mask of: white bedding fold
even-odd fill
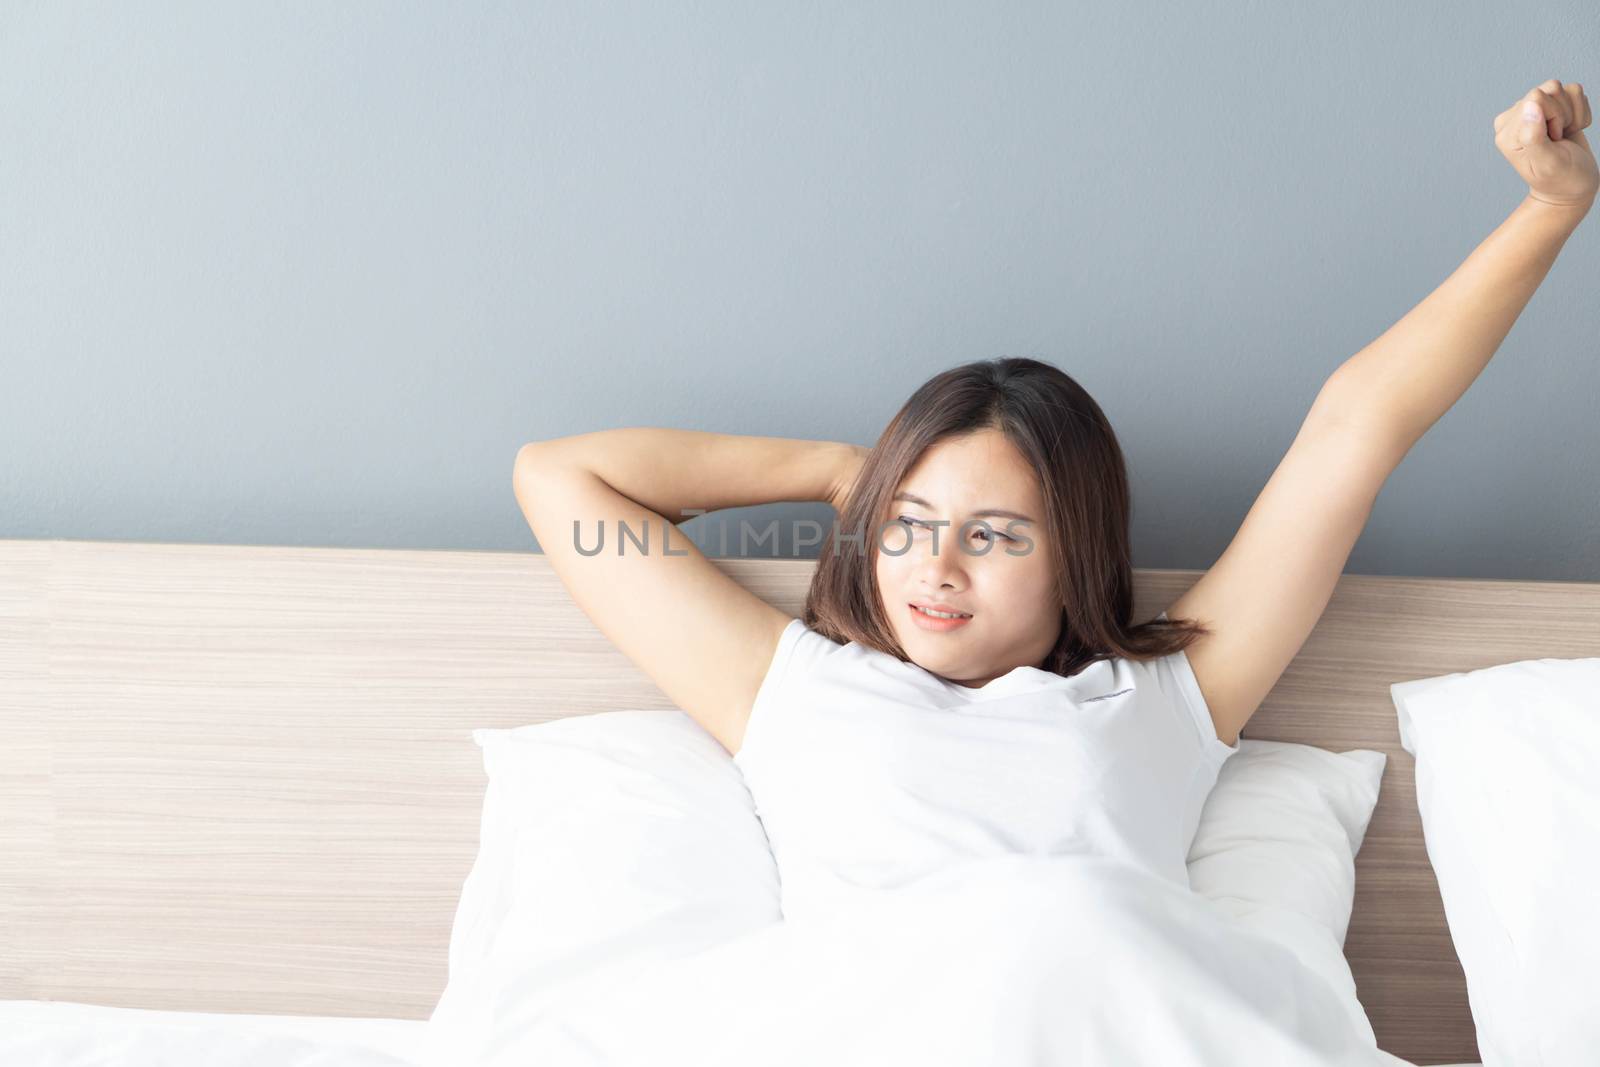
[[[8,1067],[265,1067],[412,1067],[420,1061],[413,1053],[424,1037],[425,1020],[213,1013],[127,1008],[74,1002],[0,1000],[0,1063]]]
[[[707,949],[676,956],[653,945],[565,981],[531,978],[499,990],[481,1062],[487,1067],[548,1063],[574,1067],[693,1064],[697,1067],[940,1065],[1229,1065],[1391,1065],[1400,1061],[1377,1050],[1367,1021],[1288,949],[1234,924],[1223,910],[1195,893],[1133,866],[1094,856],[1011,856],[963,865],[898,889],[861,891],[852,905],[818,918],[778,922]]]

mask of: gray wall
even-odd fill
[[[1600,99],[1600,10],[1589,0],[1537,4],[1119,3],[1071,7],[1037,4],[87,4],[5,3],[0,23],[0,537],[497,550],[534,548],[509,486],[512,457],[521,442],[613,426],[656,425],[870,443],[917,383],[952,364],[1002,354],[1052,360],[1090,389],[1116,425],[1134,481],[1136,566],[1206,568],[1224,549],[1289,443],[1324,376],[1428,295],[1519,202],[1525,189],[1493,145],[1491,119],[1545,77],[1581,82]],[[1347,570],[1364,573],[1600,581],[1600,218],[1582,226],[1482,377],[1407,458],[1385,489]],[[823,504],[724,512],[723,518],[830,518]]]

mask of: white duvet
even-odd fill
[[[1015,1065],[1042,1067],[1229,1065],[1403,1065],[1404,1061],[1376,1049],[1365,1015],[1289,949],[1234,923],[1217,903],[1134,867],[1094,856],[1010,856],[955,868],[905,888],[870,892],[823,919],[773,922],[710,946],[650,934],[647,942],[608,945],[592,964],[554,975],[534,969],[496,991],[480,1033],[424,1021],[221,1015],[0,1001],[0,1063],[38,1067],[403,1067],[632,1067],[711,1067]]]
[[[129,1008],[73,1002],[0,1000],[0,1065],[7,1067],[413,1067],[418,1061],[414,1054],[428,1024],[422,1020],[187,1012]]]
[[[1378,1051],[1365,1016],[1285,947],[1235,925],[1219,907],[1184,887],[1121,863],[1094,856],[1012,856],[969,864],[893,891],[863,891],[857,905],[816,920],[775,922],[710,947],[608,946],[609,960],[569,978],[532,971],[498,990],[482,1035],[434,1031],[434,1062],[492,1067],[632,1065],[722,1067],[937,1065],[1270,1065],[1392,1065],[1403,1061]]]

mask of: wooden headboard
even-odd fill
[[[175,1010],[427,1018],[445,983],[448,938],[458,894],[475,854],[485,776],[470,731],[622,708],[672,706],[579,612],[542,556],[527,552],[411,551],[185,544],[0,540],[0,998],[61,1000]],[[1399,747],[1390,683],[1529,658],[1596,656],[1600,584],[1344,576],[1321,622],[1243,736],[1388,754],[1381,798],[1361,853],[1346,952],[1381,1047],[1419,1065],[1478,1060],[1464,986],[1422,840],[1410,757]],[[723,571],[774,606],[798,615],[814,561],[717,559]],[[1137,618],[1154,617],[1199,577],[1198,571],[1139,570]]]

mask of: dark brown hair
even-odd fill
[[[1116,657],[1145,660],[1176,652],[1210,631],[1194,620],[1154,620],[1132,626],[1133,594],[1129,537],[1131,502],[1123,455],[1112,428],[1097,403],[1073,378],[1054,366],[1030,358],[1001,358],[964,364],[938,374],[918,388],[890,422],[864,463],[838,517],[840,543],[825,537],[804,607],[803,624],[840,643],[851,641],[908,660],[885,617],[875,569],[880,522],[903,479],[928,448],[942,440],[987,429],[1000,430],[1038,474],[1061,615],[1061,637],[1039,668],[1069,677],[1097,660]],[[843,540],[846,533],[864,533],[857,542]]]

